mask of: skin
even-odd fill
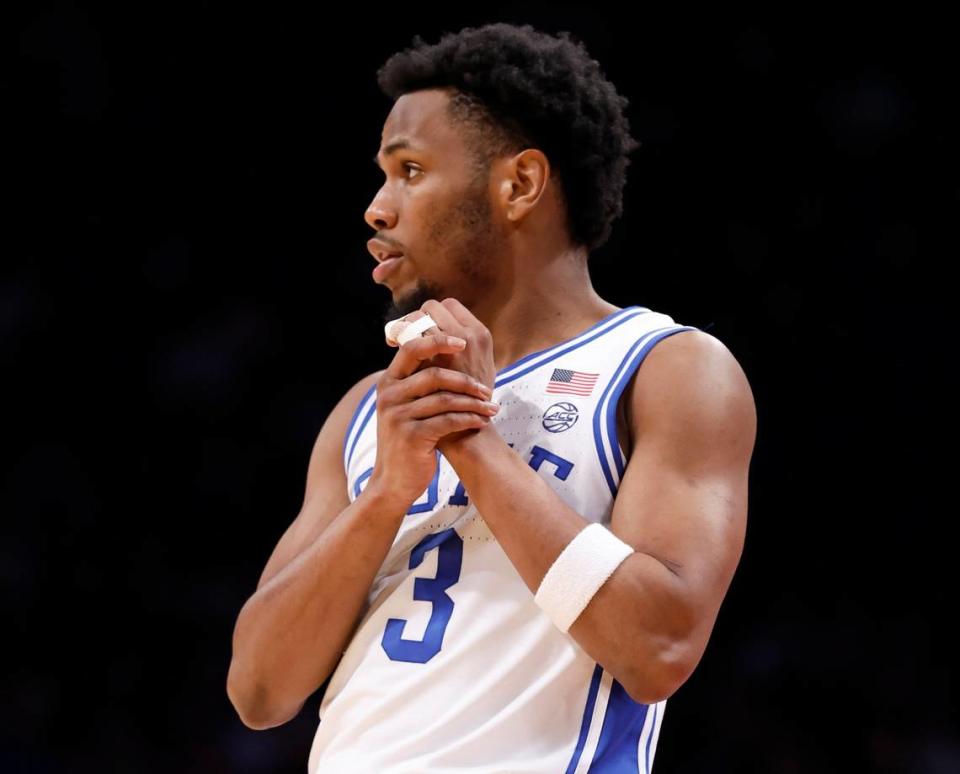
[[[238,616],[227,689],[242,720],[251,728],[268,728],[288,721],[332,672],[364,611],[368,591],[409,507],[434,469],[433,448],[438,448],[457,472],[477,509],[533,594],[562,549],[587,525],[502,438],[482,404],[498,370],[526,355],[572,337],[618,309],[593,291],[583,252],[568,243],[564,215],[545,154],[533,148],[495,160],[487,180],[475,180],[461,130],[446,114],[448,91],[426,90],[398,98],[385,122],[379,159],[387,177],[364,215],[380,241],[406,254],[383,281],[392,294],[386,318],[428,313],[439,325],[401,347],[388,368],[360,380],[334,408],[321,430],[311,456],[303,507],[272,553],[255,592]],[[701,658],[743,550],[746,523],[748,471],[756,434],[756,408],[745,374],[725,345],[706,333],[688,330],[657,343],[619,399],[618,426],[627,464],[612,510],[610,531],[634,549],[598,591],[568,631],[585,652],[612,673],[635,701],[649,703],[668,697],[689,677]],[[343,434],[362,395],[377,384],[378,458],[366,488],[350,503],[342,455]],[[402,136],[414,146],[388,155],[385,150]],[[465,347],[451,346],[450,335],[466,340]]]
[[[448,90],[430,89],[400,96],[391,110],[383,127],[382,150],[403,137],[417,148],[377,154],[386,179],[364,214],[376,237],[406,255],[384,281],[392,296],[392,306],[384,317],[390,320],[419,308],[429,298],[456,297],[491,330],[497,370],[527,354],[573,336],[619,308],[596,295],[587,268],[585,250],[570,246],[562,207],[546,155],[534,148],[493,161],[488,180],[475,182],[463,130],[447,117]]]
[[[650,704],[669,697],[687,680],[700,661],[743,550],[747,513],[749,467],[756,436],[756,408],[746,376],[726,346],[702,331],[686,331],[658,342],[638,369],[630,399],[629,423],[635,439],[612,509],[610,531],[634,549],[603,584],[568,630],[584,651],[613,675],[636,702]],[[467,494],[533,594],[556,558],[589,522],[568,506],[535,470],[503,440],[493,423],[472,432],[443,437],[436,446],[459,475]],[[450,355],[451,367],[480,378],[492,367],[490,331],[456,299],[427,300],[421,309],[438,322],[431,335],[461,337],[468,342],[462,353]]]
[[[447,114],[451,90],[430,88],[398,97],[384,123],[377,161],[387,178],[366,210],[365,219],[380,240],[393,249],[404,252],[404,258],[383,282],[391,292],[391,301],[384,313],[384,323],[416,311],[429,299],[455,297],[489,328],[493,340],[495,371],[527,355],[574,336],[620,308],[602,299],[592,287],[585,250],[571,245],[563,225],[566,216],[546,155],[535,148],[494,160],[487,180],[477,180],[463,131]],[[618,436],[626,452],[632,445],[632,433],[627,418],[632,381],[617,407]],[[395,142],[407,140],[411,147],[386,153]]]

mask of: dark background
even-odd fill
[[[372,283],[363,214],[382,177],[370,163],[390,104],[376,89],[375,70],[418,32],[434,43],[441,31],[503,20],[575,32],[626,97],[633,134],[643,143],[629,171],[624,216],[590,265],[598,293],[619,306],[643,304],[712,333],[731,349],[752,381],[759,417],[745,552],[703,659],[691,679],[670,699],[654,768],[659,772],[959,772],[953,543],[947,536],[957,512],[941,494],[952,472],[954,437],[946,410],[954,348],[946,346],[959,190],[956,35],[942,17],[820,16],[806,7],[794,18],[655,16],[640,7],[634,22],[602,4],[491,4],[472,14],[415,14],[409,5],[364,6],[335,22],[331,12],[205,3],[107,6],[40,2],[2,12],[3,187],[7,190],[0,292],[0,345],[4,390],[1,570],[5,651],[0,730],[0,771],[304,772],[320,695],[289,725],[262,733],[244,728],[224,693],[233,624],[276,540],[300,508],[310,448],[329,410],[351,383],[390,362],[379,319],[389,291]]]

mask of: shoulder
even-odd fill
[[[258,589],[284,567],[327,527],[350,502],[347,487],[342,453],[345,435],[352,417],[364,395],[379,379],[383,372],[379,371],[362,377],[349,388],[326,417],[314,443],[307,469],[304,497],[298,514],[279,541],[265,567],[258,584]],[[315,506],[307,508],[312,501]]]
[[[705,378],[711,381],[718,380],[749,389],[745,373],[736,358],[724,343],[710,334],[698,329],[681,331],[662,340],[650,351],[643,366],[647,371],[645,379],[648,383],[675,381],[695,376],[698,382]]]
[[[357,409],[364,398],[379,381],[386,369],[381,369],[363,377],[353,384],[345,393],[337,407],[351,415]]]
[[[691,448],[704,444],[725,444],[732,453],[749,455],[753,447],[756,431],[756,411],[754,397],[745,372],[731,351],[718,338],[699,330],[689,330],[672,335],[659,342],[649,353],[641,365],[628,402],[628,420],[635,437],[639,439],[651,434],[666,439],[673,438]]]
[[[364,397],[379,380],[385,369],[367,375],[355,382],[344,394],[330,412],[319,431],[312,450],[308,470],[308,479],[304,502],[309,499],[319,479],[318,471],[325,469],[343,471],[342,456],[347,434]]]
[[[327,425],[331,425],[331,430],[335,431],[342,437],[346,432],[354,415],[359,408],[364,398],[379,381],[385,370],[383,369],[364,376],[353,384],[344,394],[331,411],[321,432],[325,429]]]
[[[382,369],[362,377],[348,389],[332,411],[328,420],[334,423],[336,432],[343,441],[365,397],[379,381],[386,369]]]

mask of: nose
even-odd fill
[[[374,229],[380,231],[385,231],[394,228],[396,221],[396,214],[394,208],[388,206],[383,195],[385,189],[381,188],[375,196],[365,212],[365,221]]]

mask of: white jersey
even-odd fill
[[[473,771],[493,774],[651,771],[666,700],[649,705],[634,702],[616,680],[546,616],[466,493],[453,467],[437,452],[438,466],[430,485],[410,508],[368,594],[368,607],[325,692],[309,761],[310,774],[416,774]],[[613,503],[626,461],[617,437],[617,402],[632,375],[657,341],[692,327],[678,325],[668,316],[634,305],[611,314],[576,337],[518,360],[497,373],[493,399],[502,405],[492,421],[504,438],[584,520],[609,525]],[[376,456],[377,424],[375,384],[358,404],[344,441],[344,462],[351,501],[359,495],[372,472]]]

